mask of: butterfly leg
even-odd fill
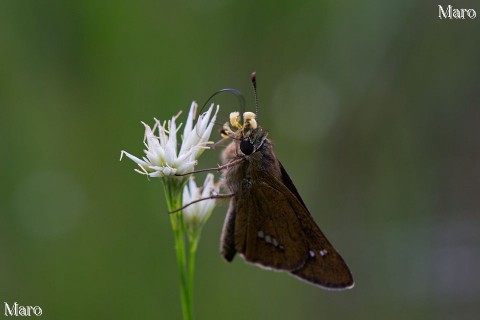
[[[202,169],[194,171],[188,173],[180,174],[175,174],[175,176],[184,176],[198,173],[216,171],[221,171],[225,169],[227,169],[244,161],[246,159],[243,157],[238,159],[237,159],[223,165],[213,168]]]
[[[230,198],[234,196],[234,194],[216,194],[211,196],[198,199],[191,202],[187,204],[182,207],[169,212],[169,214],[172,214],[182,210],[190,206],[191,205],[201,201],[213,199],[226,199]]]

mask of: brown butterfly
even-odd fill
[[[227,261],[231,262],[237,252],[247,261],[267,268],[289,272],[293,275],[312,284],[335,290],[348,289],[354,287],[354,281],[350,271],[343,259],[323,234],[315,222],[285,169],[275,156],[271,142],[267,137],[267,132],[258,125],[255,113],[247,112],[243,115],[243,125],[239,123],[240,114],[236,112],[230,115],[230,125],[225,123],[223,131],[224,137],[231,137],[232,141],[222,154],[224,186],[230,193],[231,199],[221,238],[221,253]],[[255,72],[252,77],[256,97]],[[230,126],[235,127],[235,132]]]

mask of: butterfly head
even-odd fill
[[[256,114],[252,112],[245,112],[243,115],[243,125],[240,121],[240,112],[232,112],[230,115],[230,123],[226,123],[223,127],[222,133],[224,137],[230,137],[239,142],[240,151],[245,155],[250,155],[259,150],[262,146],[267,136],[267,132],[262,129],[257,123],[256,118]],[[233,131],[230,125],[237,130]]]

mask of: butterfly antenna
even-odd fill
[[[255,101],[256,113],[255,111],[256,115],[257,119],[258,119],[259,109],[258,100],[256,84],[256,71],[253,71],[251,75],[251,80],[253,88]]]
[[[205,102],[200,110],[199,114],[201,114],[203,110],[210,100],[218,94],[224,92],[228,92],[234,94],[238,99],[240,104],[241,110],[244,110],[245,108],[245,99],[242,93],[236,89],[230,88],[226,88],[219,90],[211,95]]]

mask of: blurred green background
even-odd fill
[[[204,230],[197,259],[195,303],[196,319],[475,319],[480,311],[480,137],[478,130],[480,115],[480,20],[438,20],[438,4],[448,5],[443,1],[221,1],[86,1],[2,1],[0,5],[0,312],[3,318],[3,302],[42,306],[44,319],[180,319],[179,285],[172,236],[160,181],[134,174],[132,161],[119,162],[120,150],[142,154],[143,121],[153,124],[153,117],[167,119],[180,110],[187,111],[192,99],[201,103],[219,88],[234,87],[244,92],[249,108],[254,109],[249,74],[256,69],[260,104],[259,123],[269,131],[280,158],[320,226],[348,262],[357,281],[354,290],[333,293],[313,287],[283,273],[269,272],[246,264],[238,257],[229,265],[219,256],[219,241],[226,205],[218,206]],[[239,106],[234,96],[224,95],[215,99],[222,107],[221,123]],[[216,166],[221,150],[206,151],[198,167]],[[479,1],[454,1],[454,7],[480,10]]]

